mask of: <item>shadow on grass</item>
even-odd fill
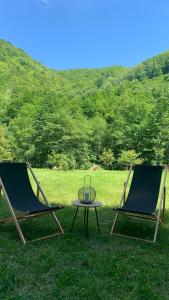
[[[128,238],[112,235],[110,235],[111,226],[114,219],[115,214],[111,207],[101,207],[97,209],[101,233],[98,232],[97,224],[94,209],[89,209],[88,235],[87,239],[92,239],[92,235],[93,237],[98,239],[107,238],[115,242],[119,240],[121,243]],[[75,212],[75,208],[71,206],[65,206],[65,208],[56,212],[57,217],[62,226],[64,230],[64,238],[69,238],[71,243],[71,239],[78,238],[86,240],[85,234],[84,217],[84,209],[79,207],[79,209],[72,232],[71,231],[71,227]],[[114,232],[135,237],[148,239],[152,239],[155,227],[155,222],[148,221],[144,220],[138,220],[129,218],[123,215],[119,215],[116,225],[114,229]],[[39,238],[43,236],[52,234],[56,232],[56,224],[51,214],[47,214],[47,215],[20,222],[20,225],[27,240]],[[1,238],[12,240],[19,241],[17,232],[14,224],[13,223],[9,224],[0,224],[0,234]],[[165,215],[165,223],[159,225],[159,229],[157,237],[157,243],[169,241],[169,210],[166,210]],[[1,204],[0,219],[8,215],[6,206]],[[137,241],[137,243],[145,243],[141,241]],[[130,242],[133,243],[133,240],[130,240]]]
[[[110,235],[113,213],[112,208],[108,207],[99,207],[98,214],[100,224],[101,234],[98,233],[94,211],[90,210],[89,217],[89,234],[86,239],[83,221],[83,209],[80,209],[72,232],[70,230],[75,211],[74,207],[66,206],[65,209],[58,211],[57,216],[64,229],[65,234],[60,236],[30,244],[23,246],[18,236],[14,224],[0,226],[0,299],[35,300],[57,299],[61,300],[78,299],[100,300],[125,299],[132,300],[139,299],[168,299],[169,289],[169,267],[166,263],[169,259],[169,210],[166,211],[166,223],[160,226],[156,245],[126,238]],[[21,226],[26,237],[33,239],[52,233],[56,231],[56,226],[50,214],[45,216],[23,222]],[[152,236],[153,226],[150,222],[130,220],[121,216],[118,223],[116,230],[133,235],[145,237]],[[0,212],[1,217],[7,212],[4,204]]]

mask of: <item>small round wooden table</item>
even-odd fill
[[[84,218],[85,234],[87,238],[88,232],[88,224],[89,210],[90,208],[94,208],[95,210],[95,215],[96,217],[97,227],[100,234],[99,218],[98,220],[97,209],[97,208],[101,206],[102,204],[102,203],[98,201],[94,201],[94,202],[90,204],[86,204],[79,201],[80,200],[75,200],[73,203],[73,204],[76,208],[76,210],[72,224],[71,229],[72,232],[73,228],[75,222],[79,207],[85,208],[84,209]]]

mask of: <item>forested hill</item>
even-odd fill
[[[114,155],[113,166],[118,166],[122,151],[134,150],[144,162],[156,164],[168,162],[169,158],[169,51],[163,53],[144,62],[132,69],[124,68],[120,66],[113,66],[108,68],[90,69],[81,69],[62,71],[51,70],[34,60],[21,50],[0,39],[0,160],[14,159],[18,161],[30,160],[35,166],[54,166],[63,165],[67,168],[87,168],[93,163],[106,161],[109,157],[110,152]]]

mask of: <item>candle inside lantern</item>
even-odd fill
[[[88,191],[84,193],[84,199],[85,201],[89,201],[89,192]]]

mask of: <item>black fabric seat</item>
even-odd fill
[[[143,214],[152,215],[155,211],[157,204],[162,175],[163,167],[161,166],[135,166],[134,172],[129,192],[127,198],[123,207],[116,209],[120,212],[127,212]]]
[[[0,222],[5,224],[13,222],[14,223],[19,236],[24,245],[28,242],[41,240],[58,235],[65,233],[54,211],[62,208],[64,207],[60,205],[56,205],[53,207],[51,207],[29,163],[0,163],[0,196],[2,191],[9,210],[11,216],[0,220]],[[40,216],[49,212],[58,229],[55,233],[31,240],[27,240],[24,235],[19,221],[29,219]],[[28,168],[37,186],[37,190],[43,198],[45,204],[41,203],[38,198],[35,194],[32,188],[28,173]],[[17,215],[14,210],[15,209],[18,211],[24,212]]]
[[[126,200],[125,198],[127,186],[129,182],[130,175],[132,174],[132,165],[130,168],[124,187],[119,205],[119,207],[113,209],[116,211],[110,233],[113,234],[142,240],[155,243],[156,241],[158,229],[160,222],[164,222],[165,203],[166,191],[166,186],[165,186],[167,174],[167,166],[164,167],[160,166],[147,166],[142,165],[138,166],[135,166],[133,176]],[[119,214],[126,214],[130,218],[154,221],[155,225],[153,239],[148,239],[119,233],[114,231],[117,220]],[[157,212],[156,209],[159,198],[159,206]],[[163,181],[162,186],[161,185],[162,176],[163,177]],[[160,186],[162,187],[160,191]],[[162,218],[160,217],[162,213]]]
[[[1,179],[9,199],[12,206],[14,208],[19,211],[25,212],[29,214],[38,213],[46,211],[63,208],[63,206],[57,205],[59,206],[50,207],[46,205],[41,203],[35,195],[30,182],[27,170],[27,165],[24,163],[0,163],[0,177]]]

